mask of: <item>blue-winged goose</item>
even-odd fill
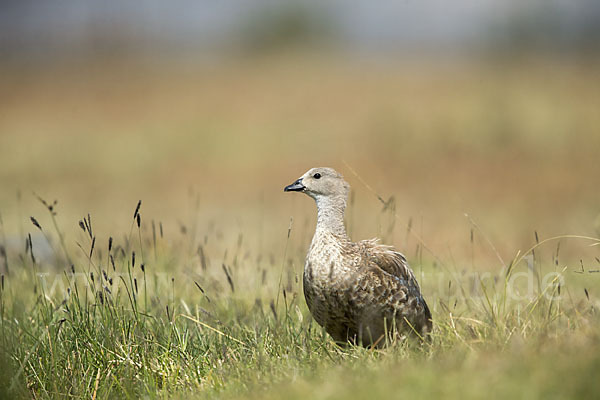
[[[385,343],[385,333],[394,331],[402,335],[415,331],[423,338],[432,329],[431,315],[414,275],[404,256],[389,246],[378,244],[377,239],[352,242],[347,235],[344,224],[344,213],[350,185],[333,168],[312,168],[284,190],[303,192],[316,200],[318,212],[316,230],[306,258],[303,280],[305,298],[309,309],[316,321],[339,343],[352,343],[379,347]]]

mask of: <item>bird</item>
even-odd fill
[[[308,309],[318,324],[341,346],[358,345],[370,348],[381,348],[396,338],[404,339],[409,336],[415,336],[424,341],[432,331],[432,316],[415,276],[404,255],[389,246],[381,244],[378,239],[374,239],[352,242],[345,229],[344,216],[350,186],[338,172],[331,168],[317,167],[309,170],[297,180],[284,188],[284,192],[301,192],[314,199],[317,206],[317,225],[305,261],[303,276],[303,290]]]

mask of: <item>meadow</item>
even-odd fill
[[[381,397],[454,398],[595,398],[599,395],[600,339],[600,211],[599,204],[600,90],[597,60],[523,57],[513,60],[371,60],[297,54],[210,62],[187,60],[166,63],[130,61],[54,65],[43,69],[2,66],[0,109],[0,272],[0,398],[377,398]],[[283,188],[313,166],[331,166],[342,172],[353,188],[346,217],[348,230],[355,240],[377,236],[405,253],[419,280],[435,320],[430,342],[394,342],[382,350],[337,347],[312,319],[303,300],[301,273],[316,219],[313,202],[297,194],[283,194]]]

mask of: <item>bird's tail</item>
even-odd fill
[[[429,308],[425,300],[423,298],[422,300],[424,307],[424,315],[425,321],[423,325],[422,326],[422,333],[424,336],[429,334],[432,330],[432,316]]]

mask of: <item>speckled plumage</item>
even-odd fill
[[[330,168],[313,168],[291,185],[285,188],[286,191],[302,191],[316,200],[318,211],[317,227],[306,258],[303,281],[306,302],[315,320],[338,342],[380,346],[384,344],[386,331],[402,335],[415,331],[422,337],[432,330],[431,313],[421,294],[419,286],[404,256],[389,246],[379,245],[376,239],[353,242],[347,236],[343,220],[349,186],[337,172]]]

